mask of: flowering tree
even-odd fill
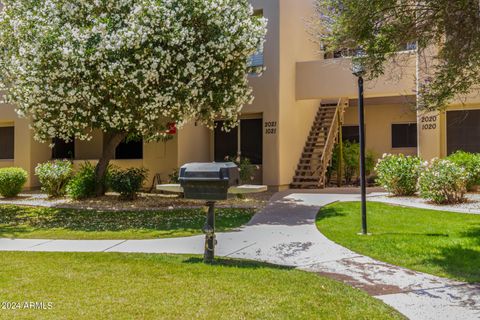
[[[90,140],[94,129],[104,131],[103,153],[95,171],[99,180],[103,177],[119,143],[127,137],[140,137],[147,141],[157,141],[165,137],[168,122],[176,122],[179,127],[189,121],[196,121],[210,127],[217,116],[235,123],[242,106],[254,100],[246,76],[251,71],[247,60],[262,45],[266,31],[266,20],[253,16],[253,11],[247,0],[51,0],[3,0],[4,7],[0,14],[0,84],[8,90],[9,101],[15,104],[19,115],[30,119],[36,141],[48,142],[53,138]],[[97,193],[102,194],[105,190],[100,186]]]

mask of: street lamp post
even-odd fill
[[[353,73],[358,79],[358,89],[359,93],[358,102],[359,126],[360,150],[360,174],[361,196],[362,224],[362,235],[368,235],[367,222],[366,194],[366,181],[365,158],[365,130],[364,107],[364,84],[363,75],[365,74],[365,70],[361,64],[357,64],[353,66]]]

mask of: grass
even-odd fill
[[[52,310],[0,310],[0,318],[7,319],[297,319],[404,319],[401,315],[380,301],[370,297],[365,293],[329,279],[310,273],[258,263],[233,260],[220,260],[214,265],[204,265],[199,257],[134,254],[28,253],[0,253],[0,301],[22,302],[27,301],[53,303]]]
[[[347,202],[332,204],[320,210],[317,219],[317,226],[322,233],[332,240],[356,252],[396,265],[444,277],[470,282],[480,282],[480,215],[473,215],[396,206],[378,203],[368,203],[368,221],[370,236],[361,236],[357,234],[361,229],[360,202]]]
[[[202,233],[201,229],[205,222],[205,212],[200,209],[181,209],[157,211],[119,212],[47,208],[14,206],[6,205],[0,207],[0,237],[17,238],[66,239],[143,239],[188,236]],[[248,222],[254,214],[254,209],[216,209],[216,231],[226,231],[236,228]]]

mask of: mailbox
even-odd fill
[[[180,170],[179,175],[179,180],[184,192],[185,198],[190,199],[213,201],[220,200],[226,200],[228,197],[228,191],[230,187],[239,185],[240,182],[238,166],[231,162],[225,163],[193,163],[184,165]]]

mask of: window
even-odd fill
[[[115,159],[125,160],[128,159],[142,159],[143,157],[143,140],[139,139],[141,140],[125,140],[116,148]]]
[[[359,138],[359,126],[343,126],[342,129],[342,140],[344,141],[348,141],[352,143],[359,143],[360,139]]]
[[[249,58],[249,61],[248,66],[251,67],[263,67],[264,65],[264,50],[263,45],[257,49],[259,50]],[[261,10],[255,10],[254,13],[254,17],[261,18],[263,17],[263,10],[259,9]]]
[[[417,123],[409,123],[407,124],[392,124],[392,148],[417,148]]]
[[[56,138],[51,141],[53,142],[54,146],[52,150],[52,159],[74,159],[75,155],[75,145],[74,140],[67,142],[61,139]]]
[[[250,160],[252,164],[258,165],[262,164],[263,156],[263,132],[262,119],[247,119],[245,120],[241,120],[240,128],[241,136],[240,138],[241,146],[240,145],[241,156]]]
[[[464,110],[460,111],[451,111],[447,112],[447,153],[451,154],[459,150],[476,153],[480,152],[480,128],[479,124],[480,120],[480,110],[471,110],[467,111]]]
[[[11,127],[0,127],[0,159],[9,160],[13,160],[14,158],[14,128],[13,126]]]
[[[217,162],[224,162],[226,157],[231,157],[235,158],[238,153],[238,127],[232,129],[228,132],[222,131],[223,121],[218,121],[215,128],[214,135],[214,160]]]
[[[221,130],[223,123],[222,121],[216,122],[216,126],[214,134],[214,157],[216,162],[224,162],[226,157],[235,157],[239,154],[241,154],[242,158],[248,158],[251,162],[253,164],[261,165],[263,161],[263,119],[245,119],[240,121],[240,126],[231,130],[230,132],[225,132]]]

